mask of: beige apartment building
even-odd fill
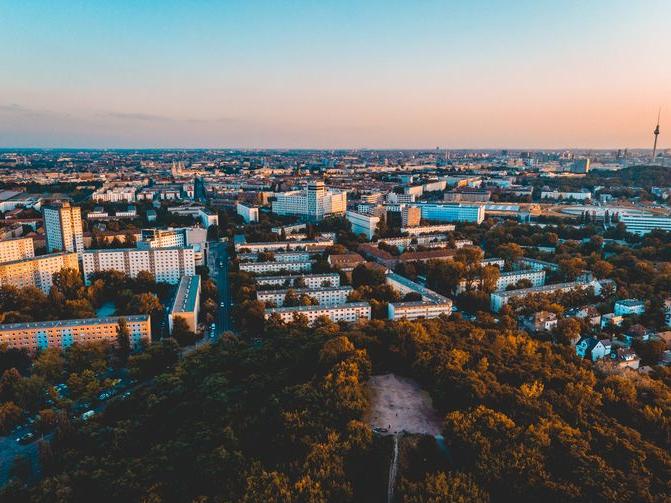
[[[9,285],[21,288],[32,286],[38,288],[48,294],[53,282],[53,274],[65,268],[69,268],[78,271],[80,270],[77,255],[76,253],[55,253],[21,260],[17,260],[0,264],[0,286]]]
[[[5,345],[9,348],[25,349],[32,353],[48,348],[66,348],[76,343],[107,342],[111,344],[116,344],[118,327],[120,318],[125,318],[130,336],[131,346],[137,347],[142,340],[149,342],[151,338],[151,324],[149,315],[132,315],[134,316],[78,319],[8,324],[0,324],[0,344]]]

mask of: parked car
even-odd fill
[[[89,410],[81,415],[81,419],[84,421],[87,421],[95,415],[95,411],[91,410]]]
[[[32,442],[36,439],[35,435],[31,432],[29,432],[17,438],[17,442],[21,445],[26,445]]]

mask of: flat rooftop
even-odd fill
[[[196,305],[198,293],[200,285],[200,275],[194,275],[192,276],[183,276],[180,280],[175,298],[171,309],[171,313],[182,312],[192,312],[196,310]]]
[[[330,287],[308,288],[294,288],[271,290],[258,290],[256,295],[285,294],[290,290],[291,290],[297,294],[308,294],[317,292],[342,291],[353,291],[353,288],[350,286],[341,286],[337,287]]]
[[[273,313],[292,312],[296,311],[301,312],[313,311],[328,310],[336,310],[367,307],[371,307],[368,302],[352,302],[330,307],[318,305],[286,307],[267,308],[265,311],[268,313]]]
[[[128,315],[126,316],[120,316],[97,318],[71,319],[67,320],[57,320],[37,322],[31,322],[8,324],[0,324],[0,332],[6,331],[23,330],[28,330],[32,329],[83,326],[101,324],[112,324],[117,323],[122,317],[129,322],[140,322],[149,320],[149,315]]]
[[[316,278],[314,279],[323,278],[338,278],[341,276],[337,273],[319,273],[315,274],[292,274],[288,275],[266,276],[258,276],[254,279],[258,282],[267,281],[271,281],[275,282],[281,280],[300,278]]]
[[[556,290],[576,288],[589,286],[591,282],[570,282],[566,283],[552,284],[523,289],[519,289],[507,291],[494,292],[490,295],[495,295],[503,298],[521,296],[537,293],[551,292]]]
[[[405,277],[395,273],[391,272],[386,275],[390,280],[395,281],[412,290],[421,295],[431,303],[443,303],[449,301],[449,299]]]

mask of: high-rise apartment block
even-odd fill
[[[26,259],[34,257],[34,244],[32,238],[28,237],[29,238],[17,238],[0,241],[0,263],[4,263],[14,261]]]
[[[327,190],[322,180],[308,184],[305,190],[285,192],[275,194],[275,201],[272,202],[272,212],[279,215],[295,215],[300,216],[309,221],[318,221],[329,215],[344,215],[347,207],[347,191]]]
[[[417,207],[403,206],[401,209],[401,227],[412,227],[419,226],[421,221],[421,209]]]
[[[170,248],[132,249],[115,249],[87,250],[83,255],[83,269],[85,282],[89,285],[91,276],[98,271],[114,270],[122,272],[135,278],[140,271],[147,271],[153,274],[156,281],[174,284],[178,284],[182,276],[190,276],[195,275],[195,264],[194,249],[190,247],[174,247]]]
[[[75,252],[81,255],[84,250],[83,232],[80,208],[72,206],[67,202],[45,205],[43,208],[44,226],[45,230],[46,246],[48,252]]]
[[[56,253],[25,259],[12,261],[0,264],[0,286],[9,285],[19,288],[31,286],[38,288],[45,293],[48,293],[53,283],[53,274],[64,268],[68,268],[79,271],[79,265],[78,258],[76,253]]]

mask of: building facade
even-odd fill
[[[354,302],[331,307],[321,306],[308,306],[290,307],[270,308],[265,310],[265,318],[268,319],[274,314],[278,315],[283,322],[288,323],[294,321],[296,315],[304,315],[311,326],[319,317],[326,317],[335,322],[354,322],[362,319],[369,320],[371,317],[371,305],[365,302]]]
[[[401,225],[403,228],[410,227],[415,227],[420,225],[421,221],[421,209],[417,207],[409,206],[403,206],[401,209]]]
[[[671,231],[671,217],[636,216],[630,216],[620,215],[619,220],[624,224],[627,231],[628,232],[639,235],[644,235],[656,229],[667,231]]]
[[[170,334],[173,330],[174,322],[175,317],[180,317],[185,320],[190,331],[197,332],[200,301],[201,283],[199,274],[198,275],[183,276],[180,281],[178,287],[173,303],[169,311],[168,318]]]
[[[111,344],[116,344],[120,318],[126,319],[132,347],[138,347],[142,341],[149,342],[151,338],[151,324],[149,315],[132,315],[134,316],[97,318],[6,324],[0,324],[0,344],[4,344],[9,348],[25,349],[32,353],[52,347],[61,349],[69,347],[76,343],[88,343],[107,342]]]
[[[378,225],[381,219],[377,216],[368,214],[364,214],[352,211],[346,211],[346,219],[350,222],[352,231],[355,235],[364,234],[368,240],[372,239],[376,231]]]
[[[473,204],[464,204],[458,203],[454,204],[446,203],[421,203],[417,205],[421,210],[422,219],[430,221],[447,222],[470,222],[480,224],[484,220],[485,214],[485,210],[483,205]]]
[[[275,286],[301,288],[308,288],[312,289],[324,287],[340,287],[340,275],[337,273],[325,273],[323,274],[293,275],[273,276],[266,276],[256,277],[255,281],[258,286]]]
[[[346,303],[349,295],[354,289],[350,286],[332,287],[304,288],[291,289],[296,296],[307,295],[316,299],[320,306],[332,307]],[[276,307],[283,307],[285,298],[289,289],[282,289],[278,290],[267,290],[257,291],[257,300],[261,302],[270,302]]]
[[[245,223],[255,222],[259,222],[259,209],[255,207],[244,205],[240,203],[236,203],[236,210],[237,214],[241,216]]]
[[[269,252],[287,250],[299,250],[324,249],[334,244],[334,240],[331,238],[319,238],[312,240],[295,240],[273,242],[243,243],[235,243],[235,248],[236,252],[245,250],[248,252]]]
[[[35,287],[48,294],[53,283],[53,274],[60,271],[65,268],[73,269],[79,272],[79,261],[76,253],[55,253],[31,258],[4,263],[0,265],[0,286],[9,285],[19,288],[24,288],[30,286]]]
[[[147,271],[153,274],[157,282],[176,284],[180,281],[182,276],[191,276],[195,274],[195,259],[193,247],[174,247],[172,248],[137,249],[115,249],[89,250],[84,253],[82,259],[85,284],[90,284],[91,275],[97,272],[112,270],[120,271],[135,278],[140,271]]]
[[[12,262],[15,261],[32,258],[34,257],[34,244],[32,238],[28,237],[29,238],[17,238],[0,241],[0,263]]]
[[[240,271],[250,272],[258,274],[287,271],[302,272],[309,272],[312,267],[312,261],[301,261],[293,262],[285,261],[283,262],[269,261],[267,262],[244,262],[239,264]]]
[[[327,190],[323,182],[317,181],[308,184],[307,188],[304,190],[276,193],[274,196],[275,200],[272,203],[272,212],[279,215],[294,215],[303,217],[308,221],[320,221],[325,217],[331,215],[344,215],[347,207],[347,191]]]
[[[83,230],[81,216],[81,208],[72,206],[67,202],[62,203],[52,204],[43,206],[43,212],[46,244],[47,252],[75,252],[81,255],[84,250]]]

